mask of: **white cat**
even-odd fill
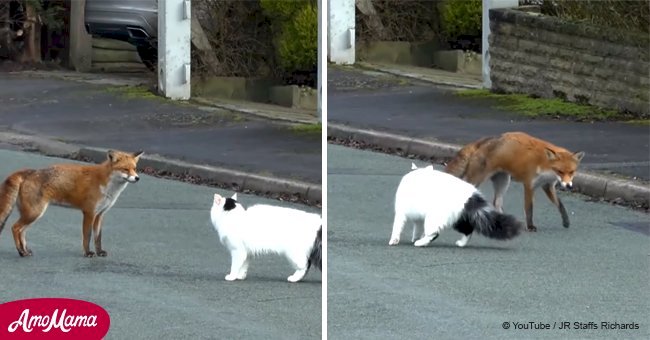
[[[227,281],[244,280],[247,275],[250,256],[269,253],[275,253],[285,255],[296,271],[287,280],[291,282],[297,282],[303,279],[312,264],[321,270],[321,261],[322,221],[320,215],[289,208],[266,205],[254,205],[246,209],[237,201],[237,194],[227,199],[215,193],[211,214],[211,221],[220,238],[221,243],[229,249],[231,256],[231,269],[229,274],[224,277]]]
[[[487,203],[476,187],[452,175],[436,170],[431,165],[421,169],[412,163],[411,171],[403,177],[397,189],[395,201],[395,214],[392,232],[388,245],[395,245],[399,243],[402,230],[407,222],[411,222],[413,226],[412,242],[417,246],[425,246],[437,238],[442,230],[447,227],[451,227],[463,234],[462,238],[456,242],[457,246],[464,247],[468,242],[474,230],[488,237],[503,240],[511,239],[518,235],[523,228],[523,224],[514,217],[497,211]]]

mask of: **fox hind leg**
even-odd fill
[[[490,177],[493,184],[494,190],[494,197],[493,204],[495,208],[498,212],[503,212],[503,198],[508,188],[511,179],[509,174],[505,172],[500,172]]]
[[[26,232],[29,227],[43,215],[47,207],[47,203],[42,203],[29,206],[20,206],[20,216],[17,222],[13,225],[12,230],[13,235],[17,251],[21,257],[32,256],[33,252],[27,247],[26,236]]]

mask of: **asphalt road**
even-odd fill
[[[536,198],[535,219],[539,232],[525,234],[510,242],[500,242],[474,235],[466,248],[457,248],[454,243],[461,235],[448,228],[428,248],[417,248],[410,244],[410,228],[406,228],[399,246],[389,248],[388,243],[392,225],[394,193],[402,176],[410,170],[411,160],[387,155],[328,145],[328,339],[443,339],[566,338],[641,339],[650,337],[650,219],[647,214],[608,204],[587,202],[585,197],[565,192],[560,194],[573,223],[569,229],[562,228],[559,214],[540,191]],[[513,184],[505,197],[504,208],[523,220],[523,190],[519,184]],[[515,329],[514,323],[540,322],[559,327],[559,322],[572,322],[569,330],[539,330]],[[600,322],[638,323],[638,330],[603,330]],[[575,322],[595,322],[599,329],[573,329]],[[489,185],[481,188],[489,198],[492,194]],[[503,329],[503,322],[508,322],[509,329]],[[444,195],[444,191],[431,194]]]
[[[109,255],[105,258],[83,258],[81,247],[81,214],[74,210],[50,206],[42,218],[29,229],[26,237],[35,256],[21,259],[15,249],[10,229],[18,214],[14,212],[0,238],[0,302],[39,297],[63,297],[87,300],[105,308],[111,316],[111,327],[106,339],[321,339],[321,274],[316,270],[311,271],[303,283],[289,284],[285,279],[293,272],[285,259],[274,256],[262,257],[252,261],[247,281],[227,282],[223,279],[229,268],[229,254],[221,244],[209,221],[209,212],[214,191],[231,196],[227,191],[141,176],[141,180],[127,188],[104,219],[103,244]],[[41,167],[61,160],[0,149],[0,177],[4,178],[13,171],[25,167]],[[244,204],[263,203],[280,204],[254,196],[239,194],[239,198]],[[305,210],[314,210],[307,207],[295,206]]]
[[[411,137],[430,139],[450,143],[465,144],[486,136],[496,135],[509,131],[523,131],[573,151],[586,151],[581,167],[594,171],[619,174],[650,180],[650,128],[646,125],[612,122],[572,122],[564,120],[532,119],[516,113],[495,108],[495,102],[482,99],[470,99],[457,96],[447,88],[437,86],[412,84],[405,86],[389,78],[370,75],[355,70],[331,68],[328,72],[328,121],[351,126],[389,132]]]
[[[0,129],[29,134],[82,145],[130,150],[143,150],[149,154],[157,154],[198,164],[205,164],[289,179],[298,179],[313,183],[321,183],[321,134],[302,134],[290,131],[287,126],[219,109],[202,107],[170,101],[150,95],[143,97],[142,93],[101,85],[58,79],[46,79],[0,73]]]

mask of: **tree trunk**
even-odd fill
[[[18,52],[18,44],[14,41],[23,35],[23,30],[21,29],[15,31],[11,29],[10,24],[11,15],[10,10],[10,3],[0,0],[0,57],[4,58],[17,59],[16,56]]]
[[[69,51],[69,63],[72,68],[79,72],[84,72],[90,70],[92,61],[92,55],[93,51],[92,44],[92,37],[86,32],[84,24],[85,4],[85,0],[70,0],[70,21],[69,32],[70,38]]]
[[[22,55],[20,59],[21,62],[30,62],[37,63],[41,62],[41,24],[40,17],[35,8],[27,1],[25,1],[25,6],[26,10],[25,15],[26,16],[24,25],[25,37],[25,44]]]
[[[195,48],[196,53],[203,66],[209,70],[212,75],[216,75],[221,74],[221,65],[215,54],[209,41],[197,17],[192,15],[191,22],[191,40],[192,44]]]
[[[9,52],[10,45],[12,40],[12,33],[9,27],[9,4],[7,3],[0,2],[0,57],[4,57],[8,56]]]
[[[355,0],[356,8],[365,16],[364,20],[368,26],[368,27],[379,40],[386,40],[388,35],[386,29],[382,22],[373,5],[372,0]]]

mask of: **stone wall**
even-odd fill
[[[493,90],[511,93],[525,93],[547,98],[558,97],[575,102],[586,103],[606,108],[627,111],[646,116],[649,114],[650,70],[650,39],[647,35],[625,32],[566,22],[554,17],[536,15],[513,9],[494,9],[489,12],[491,34],[489,38],[490,46],[490,71]]]

